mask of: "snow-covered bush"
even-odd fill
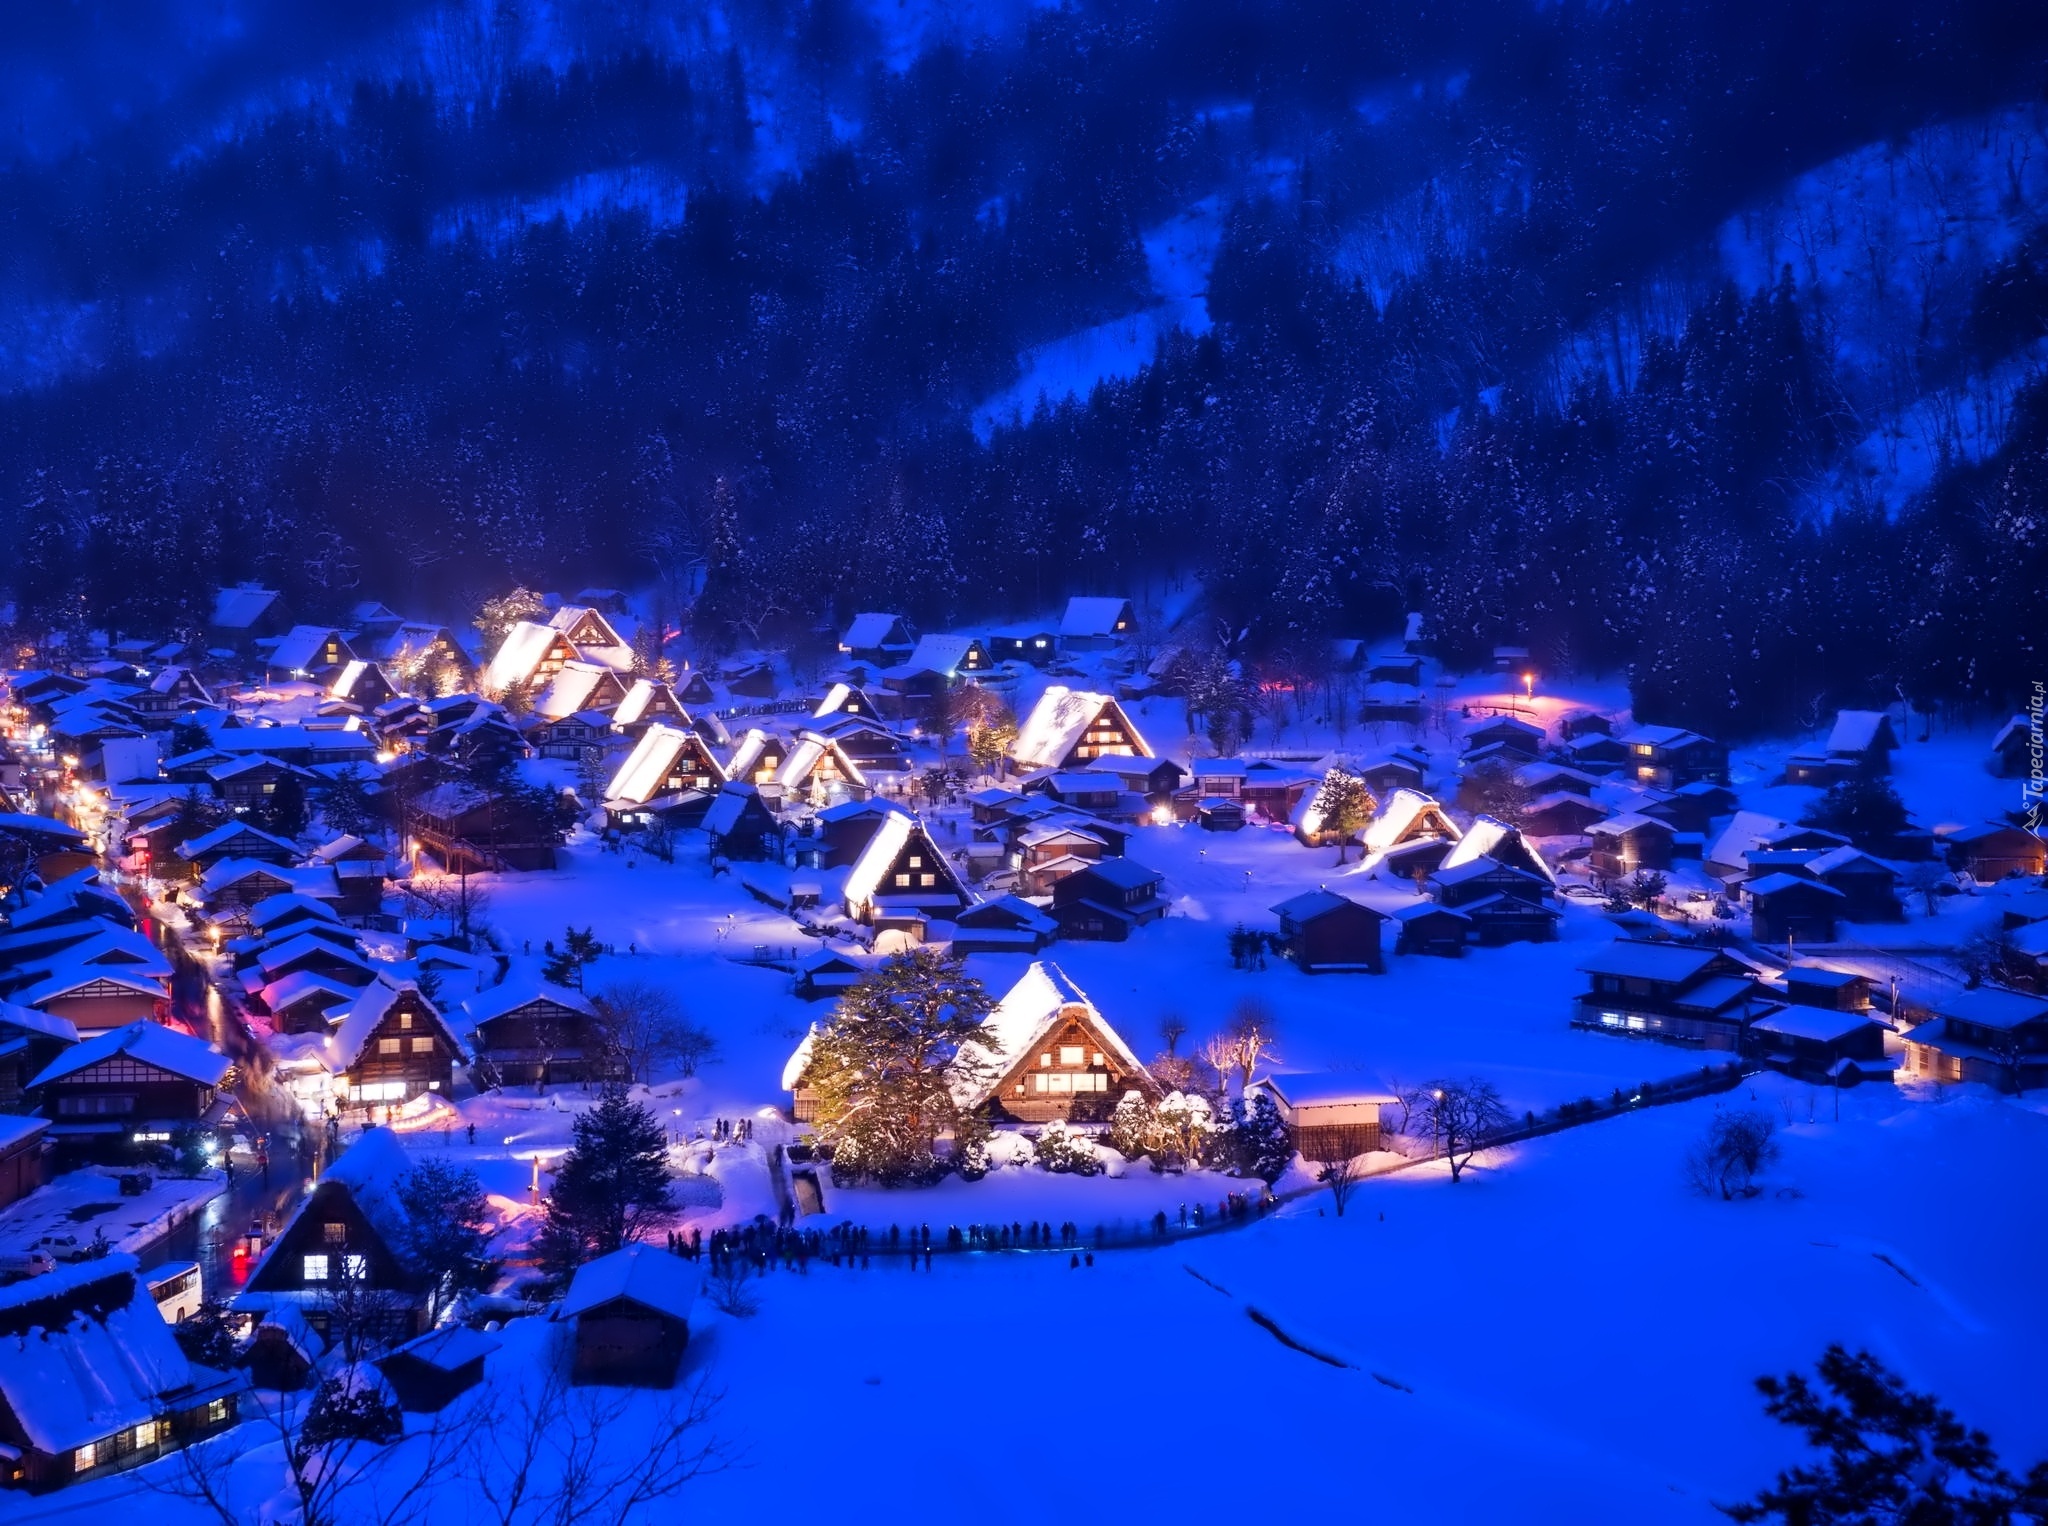
[[[1151,1150],[1154,1125],[1154,1110],[1142,1093],[1135,1089],[1126,1092],[1113,1112],[1109,1123],[1108,1144],[1128,1160],[1134,1160]]]
[[[1096,1175],[1102,1168],[1091,1140],[1075,1133],[1061,1120],[1053,1120],[1045,1125],[1037,1137],[1034,1147],[1037,1163],[1048,1172],[1084,1175]]]
[[[1160,1166],[1199,1167],[1207,1162],[1219,1142],[1220,1129],[1208,1098],[1198,1093],[1173,1092],[1163,1099],[1155,1111],[1150,1152]]]

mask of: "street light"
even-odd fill
[[[1525,697],[1533,699],[1533,688],[1534,676],[1533,672],[1525,672],[1522,676],[1525,688]]]

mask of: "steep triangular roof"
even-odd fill
[[[964,1082],[954,1085],[955,1098],[962,1107],[975,1107],[988,1100],[1002,1080],[1074,1008],[1084,1009],[1085,1018],[1128,1069],[1139,1075],[1149,1074],[1140,1060],[1080,988],[1057,965],[1049,961],[1034,961],[984,1020],[980,1028],[992,1041],[990,1045],[970,1044],[963,1049],[988,1061],[994,1074],[979,1084]]]

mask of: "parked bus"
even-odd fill
[[[196,1313],[203,1300],[201,1270],[198,1262],[168,1262],[143,1273],[143,1279],[164,1319],[174,1324]]]

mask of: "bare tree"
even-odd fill
[[[738,1317],[748,1317],[759,1311],[759,1303],[749,1284],[753,1273],[749,1264],[739,1256],[727,1255],[719,1260],[707,1276],[705,1286],[714,1305],[723,1312]]]
[[[1350,1157],[1323,1159],[1317,1162],[1317,1180],[1329,1187],[1337,1216],[1342,1217],[1349,1199],[1364,1175],[1363,1157]]]
[[[1503,1131],[1512,1123],[1512,1116],[1492,1083],[1472,1077],[1462,1082],[1434,1081],[1417,1096],[1418,1125],[1427,1128],[1440,1153],[1448,1161],[1454,1183],[1461,1180],[1463,1171],[1490,1137]]]
[[[1773,1121],[1767,1113],[1755,1110],[1716,1113],[1702,1139],[1686,1153],[1683,1170],[1688,1184],[1703,1196],[1719,1196],[1724,1201],[1757,1195],[1754,1178],[1780,1154]]]
[[[279,1487],[275,1473],[249,1463],[249,1454],[276,1446],[301,1526],[350,1526],[354,1522],[403,1520],[424,1512],[423,1495],[486,1435],[491,1406],[474,1402],[425,1416],[409,1430],[395,1413],[389,1429],[338,1428],[322,1421],[322,1403],[330,1397],[329,1382],[308,1393],[281,1393],[261,1408],[253,1424],[180,1451],[177,1469],[142,1474],[147,1486],[196,1507],[226,1526],[255,1526],[272,1521]]]
[[[715,1053],[716,1044],[709,1034],[691,1023],[673,992],[649,981],[623,980],[612,983],[593,995],[608,1046],[635,1082],[647,1082],[658,1069],[675,1065],[685,1077],[695,1075],[698,1066]]]
[[[732,1459],[709,1425],[722,1396],[702,1379],[651,1406],[644,1395],[618,1389],[573,1387],[564,1376],[568,1357],[559,1344],[539,1386],[520,1385],[474,1407],[490,1412],[493,1424],[479,1429],[457,1463],[456,1474],[468,1487],[473,1515],[493,1526],[578,1526],[597,1521],[624,1522],[645,1517],[650,1507],[675,1499],[692,1480],[724,1469]]]

